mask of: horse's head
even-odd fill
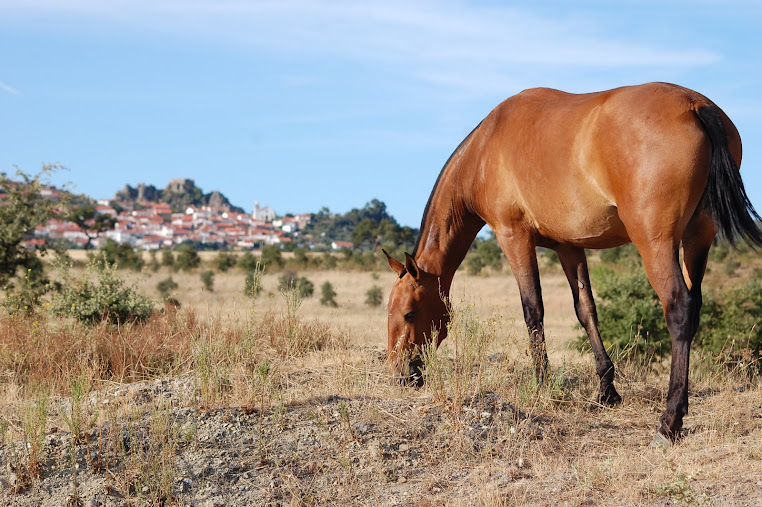
[[[446,337],[448,314],[447,307],[443,300],[439,277],[421,270],[413,257],[406,253],[405,264],[400,263],[384,251],[390,266],[398,275],[390,295],[388,305],[388,343],[387,364],[391,374],[402,382],[415,384],[419,386],[423,384],[422,369],[423,363],[421,354],[425,343],[429,343],[434,335],[437,345]]]

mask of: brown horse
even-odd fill
[[[447,296],[455,273],[480,229],[487,223],[494,232],[517,280],[536,373],[541,382],[547,375],[548,362],[543,327],[543,307],[535,246],[556,250],[572,292],[576,313],[590,340],[600,381],[600,402],[612,406],[622,401],[614,386],[614,368],[600,337],[584,248],[601,249],[633,242],[641,255],[650,282],[661,301],[672,342],[672,359],[666,410],[661,418],[656,438],[676,440],[688,407],[688,370],[691,341],[697,329],[702,302],[701,287],[709,249],[718,231],[733,243],[738,237],[753,245],[762,245],[762,234],[753,221],[759,218],[746,195],[739,173],[742,143],[734,125],[719,107],[697,92],[671,84],[653,83],[588,94],[571,94],[551,89],[529,89],[500,103],[460,144],[441,171],[425,209],[418,239],[412,255],[406,254],[404,265],[386,254],[391,267],[398,275],[388,302],[388,364],[394,376],[422,384],[420,349],[433,334],[439,343],[446,337],[448,314],[442,298]]]

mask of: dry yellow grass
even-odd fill
[[[270,316],[286,316],[285,302],[277,290],[277,272],[263,276],[264,293],[254,302],[243,294],[243,272],[215,273],[214,291],[202,291],[198,272],[170,274],[179,286],[175,294],[182,305],[179,325],[169,315],[165,323],[152,324],[182,356],[176,374],[194,377],[195,394],[179,402],[203,411],[211,407],[266,407],[250,416],[262,442],[250,444],[257,456],[266,451],[267,459],[255,467],[254,482],[267,475],[278,487],[263,486],[257,502],[449,505],[759,505],[762,499],[762,391],[758,381],[710,366],[694,354],[689,415],[685,419],[686,437],[670,450],[648,448],[666,397],[667,373],[663,363],[647,368],[619,364],[617,386],[625,402],[613,410],[596,405],[597,384],[592,359],[568,348],[568,342],[579,333],[566,280],[557,268],[546,268],[542,279],[552,376],[549,386],[537,388],[531,378],[526,333],[515,283],[510,274],[486,277],[456,276],[452,298],[484,324],[494,326],[494,338],[479,360],[478,380],[473,370],[452,373],[453,337],[440,350],[449,384],[416,390],[389,384],[381,358],[386,348],[386,308],[365,306],[365,291],[377,284],[387,295],[395,276],[390,272],[304,272],[315,285],[315,295],[305,300],[298,312],[301,321],[317,320],[339,339],[316,351],[285,356],[263,337],[276,326],[262,323]],[[15,424],[24,399],[17,383],[5,377],[2,416]],[[146,293],[157,299],[156,284],[171,273],[163,268],[158,273],[126,274]],[[333,283],[339,308],[326,308],[319,303],[320,286],[326,281]],[[266,384],[255,382],[257,369],[266,360],[272,369]],[[47,426],[64,426],[54,413]],[[96,386],[108,390],[108,381]]]

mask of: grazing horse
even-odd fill
[[[393,376],[421,385],[421,350],[426,341],[435,335],[438,344],[446,337],[448,314],[445,302],[455,273],[480,229],[487,223],[493,231],[518,283],[536,376],[541,381],[547,377],[548,362],[543,327],[544,312],[535,246],[550,248],[557,253],[572,292],[576,314],[590,340],[600,381],[599,402],[612,406],[622,401],[614,386],[614,367],[601,339],[584,248],[603,249],[633,242],[641,255],[648,279],[660,299],[673,346],[666,411],[661,417],[656,438],[664,442],[677,439],[688,407],[688,372],[691,341],[698,328],[702,301],[701,286],[710,247],[718,231],[734,244],[739,238],[754,246],[762,246],[762,234],[753,221],[760,218],[751,205],[740,178],[741,142],[737,129],[721,109],[703,95],[672,84],[652,83],[587,94],[572,94],[547,88],[527,90],[502,102],[460,143],[441,171],[426,205],[416,246],[402,264],[385,253],[390,266],[398,275],[388,301],[388,365]]]

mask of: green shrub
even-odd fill
[[[329,270],[335,269],[337,265],[337,259],[332,254],[328,252],[323,252],[321,264],[324,269]]]
[[[49,281],[45,275],[42,261],[37,257],[31,257],[26,260],[26,269],[20,268],[18,269],[24,273],[19,273],[4,286],[4,294],[0,300],[0,304],[10,313],[14,313],[21,312],[29,314],[36,312],[39,308],[41,303],[41,299],[49,289]]]
[[[156,272],[160,269],[161,265],[157,257],[157,255],[156,250],[151,250],[150,253],[149,267],[151,271],[155,273]]]
[[[115,265],[120,268],[129,269],[136,271],[140,271],[144,265],[142,254],[127,243],[119,243],[109,238],[107,238],[100,250],[103,256],[103,259],[111,265]]]
[[[294,257],[293,261],[296,266],[303,269],[309,266],[309,259],[305,252],[307,252],[305,248],[296,248],[294,251]]]
[[[267,245],[263,247],[259,261],[261,265],[268,269],[273,267],[277,268],[281,268],[284,264],[280,249],[277,245]]]
[[[734,257],[729,257],[725,263],[723,271],[727,276],[731,276],[735,275],[737,269],[741,266],[741,262]]]
[[[212,292],[214,289],[214,272],[210,270],[206,270],[201,273],[200,277],[205,290]]]
[[[477,275],[486,267],[498,271],[502,268],[503,258],[502,252],[495,238],[492,237],[488,239],[477,238],[467,255],[465,261],[465,266],[469,275]]]
[[[303,276],[298,279],[297,285],[297,290],[303,299],[307,297],[312,297],[314,293],[314,284],[309,280]]]
[[[198,253],[191,244],[185,243],[179,245],[176,250],[177,254],[175,262],[177,269],[187,271],[196,268],[200,265],[201,261],[200,257]]]
[[[338,303],[334,300],[337,294],[334,289],[332,285],[329,281],[327,281],[321,285],[321,294],[320,303],[325,306],[334,307],[338,307]]]
[[[724,241],[718,242],[711,247],[709,256],[711,261],[716,262],[720,262],[724,260],[728,255],[730,253],[730,249],[728,243]]]
[[[287,270],[278,278],[278,289],[280,292],[289,291],[295,288],[301,298],[311,297],[314,293],[314,284],[305,277],[298,277],[298,275],[295,271]]]
[[[245,281],[244,290],[244,294],[253,299],[257,299],[262,291],[262,277],[264,274],[264,268],[259,263],[255,263],[254,268],[247,271]]]
[[[664,357],[671,352],[671,338],[667,329],[661,304],[649,283],[643,268],[639,263],[629,262],[621,266],[619,270],[606,266],[601,266],[591,271],[598,302],[599,327],[604,344],[614,356],[621,358],[622,351],[633,357]],[[702,308],[700,326],[693,342],[694,349],[707,352],[720,362],[729,365],[742,365],[760,372],[760,353],[762,349],[762,278],[753,277],[745,282],[713,293],[704,292],[704,303]],[[587,337],[583,335],[577,339],[577,345],[582,348],[589,348]]]
[[[735,285],[717,294],[707,294],[704,299],[700,328],[694,342],[697,347],[710,353],[721,362],[731,365],[745,364],[753,366],[758,372],[762,366],[760,354],[762,350],[762,279],[754,277],[739,285]]]
[[[223,272],[227,272],[231,268],[235,266],[237,262],[237,259],[235,255],[229,252],[222,251],[217,254],[215,259],[215,263],[218,271]]]
[[[51,308],[57,314],[69,316],[86,323],[94,324],[105,320],[110,323],[142,322],[149,318],[153,310],[154,302],[138,292],[134,286],[126,286],[123,280],[118,276],[115,266],[109,263],[102,251],[88,263],[85,275],[81,278],[76,278],[71,274],[71,265],[62,263],[59,268],[62,283],[52,299]],[[97,278],[97,283],[92,283],[91,278]]]
[[[468,274],[472,276],[479,274],[486,265],[483,260],[481,256],[474,254],[469,253],[466,257],[464,264],[466,268]]]
[[[161,265],[173,269],[175,268],[175,257],[171,250],[163,250],[162,252]]]
[[[167,278],[158,282],[156,287],[163,299],[167,299],[173,291],[178,288],[178,285],[171,276]]]
[[[601,262],[612,264],[626,262],[639,262],[640,257],[636,247],[631,243],[629,243],[618,247],[601,250],[600,256]]]
[[[377,285],[373,285],[366,293],[365,304],[372,307],[377,307],[381,305],[383,301],[383,292],[381,288]]]
[[[246,272],[251,272],[256,270],[261,264],[259,260],[249,251],[248,251],[241,255],[238,259],[237,263],[238,267],[242,269]]]
[[[603,265],[591,270],[592,284],[597,293],[599,324],[599,329],[605,346],[613,356],[620,358],[624,350],[636,357],[663,357],[671,351],[671,338],[666,327],[662,306],[646,275],[645,271],[640,263],[630,261],[624,263],[619,270]],[[585,349],[589,348],[587,336],[583,334],[578,338],[577,345]]]

